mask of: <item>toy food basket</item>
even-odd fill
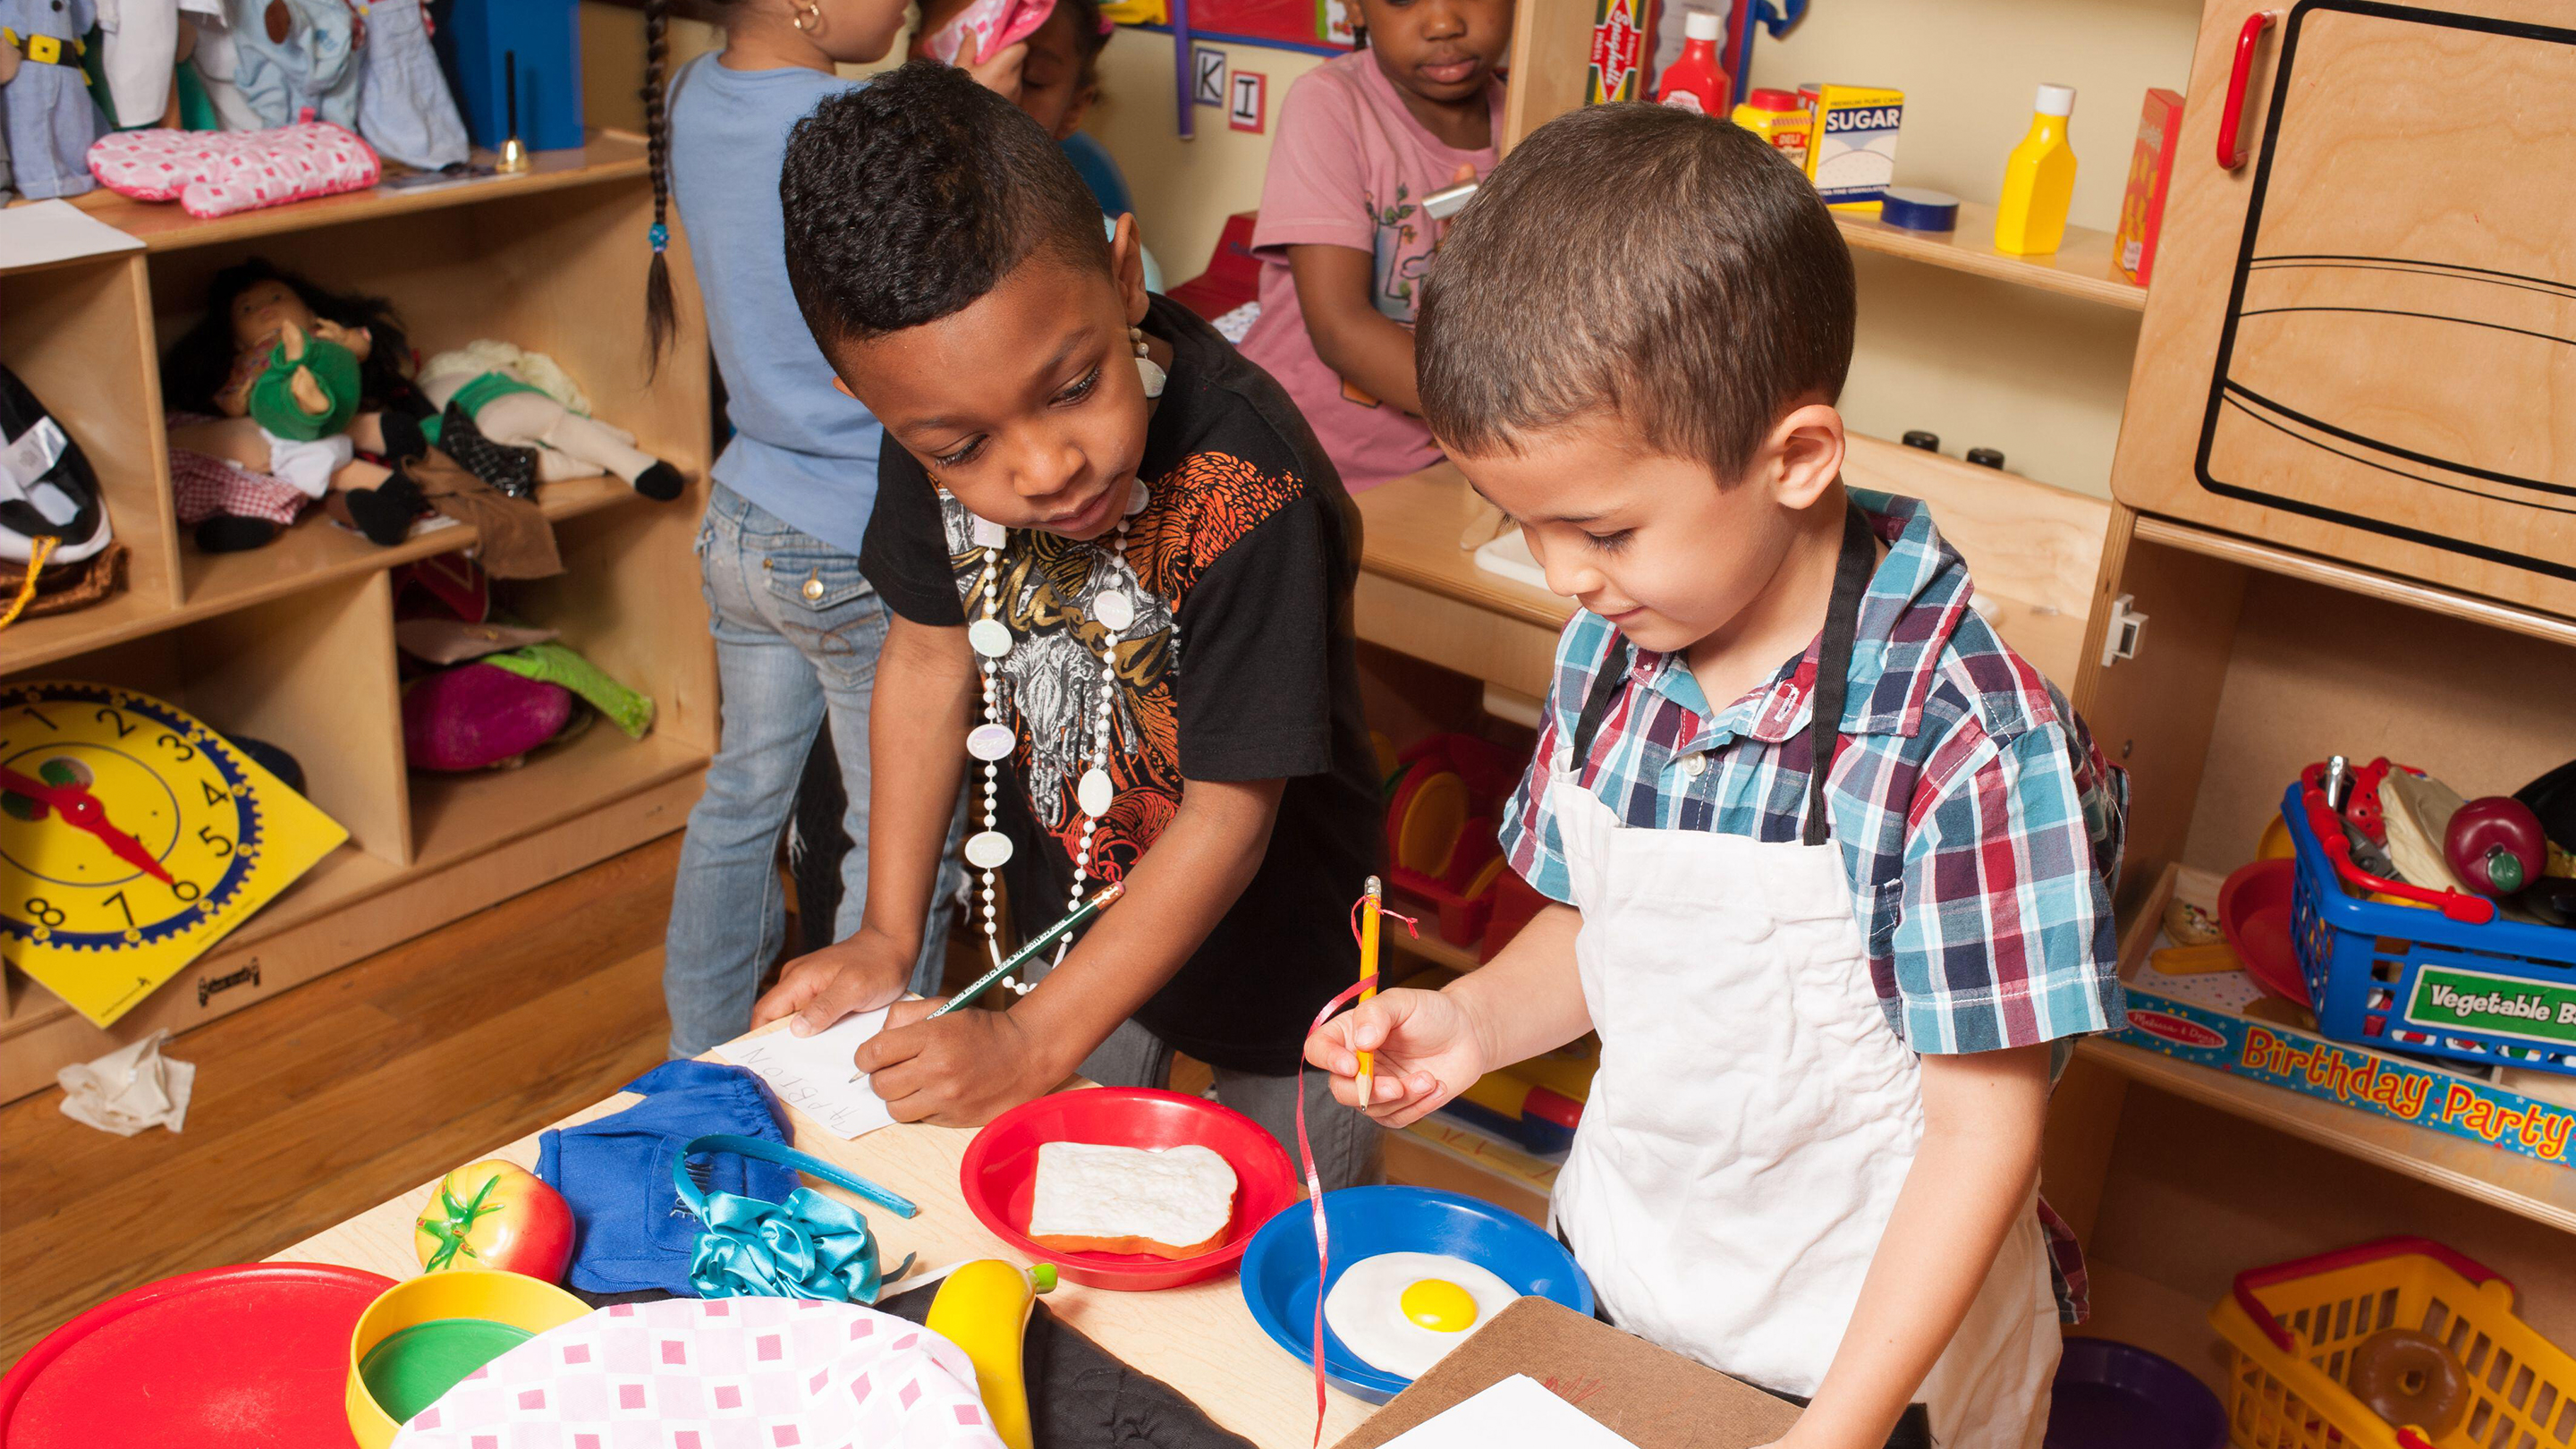
[[[2209,1321],[2231,1347],[2227,1413],[2232,1443],[2245,1449],[2313,1449],[2349,1445],[2362,1449],[2559,1449],[2576,1430],[2576,1360],[2515,1317],[2516,1292],[2509,1282],[2464,1255],[2428,1239],[2402,1236],[2239,1273],[2231,1296],[2212,1309]],[[2390,1326],[2417,1330],[2443,1344],[2463,1368],[2470,1392],[2470,1409],[2451,1432],[2436,1441],[2383,1420],[2344,1387],[2350,1352],[2362,1340]]]
[[[2491,901],[2454,890],[2436,892],[2372,877],[2354,865],[2335,816],[2313,784],[2292,784],[2281,807],[2298,859],[2292,907],[2292,937],[2322,1033],[2330,1038],[2418,1054],[2576,1075],[2576,930],[2500,920]],[[2343,881],[2377,896],[2400,896],[2420,904],[2391,904],[2350,894]]]

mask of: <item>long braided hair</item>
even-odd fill
[[[645,300],[649,377],[656,373],[676,326],[675,303],[667,262],[670,140],[666,74],[668,49],[667,32],[672,0],[645,0],[646,76],[641,95],[645,110],[649,169],[653,193],[653,223],[648,234],[653,253],[647,271]],[[728,5],[733,0],[698,0],[700,8]]]

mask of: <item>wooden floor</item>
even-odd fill
[[[260,1258],[606,1095],[663,1059],[667,1028],[660,988],[661,948],[680,840],[675,834],[174,1039],[168,1052],[199,1067],[185,1130],[117,1138],[62,1117],[55,1089],[0,1107],[0,1366],[13,1362],[47,1331],[109,1295],[168,1274]]]

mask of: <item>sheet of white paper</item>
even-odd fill
[[[51,199],[0,209],[0,267],[23,267],[142,248],[142,241],[91,216],[62,199]]]
[[[763,1079],[780,1098],[844,1141],[891,1124],[893,1119],[864,1076],[853,1082],[853,1056],[858,1046],[879,1032],[888,1012],[882,1009],[845,1019],[817,1035],[799,1038],[782,1028],[715,1047],[717,1057],[748,1068]]]
[[[1525,1375],[1512,1375],[1388,1442],[1384,1449],[1634,1449],[1633,1445]]]

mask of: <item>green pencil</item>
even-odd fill
[[[1123,895],[1123,883],[1112,883],[1031,940],[1006,960],[973,982],[924,1019],[935,1020],[967,1005],[1024,963],[1105,909]]]

